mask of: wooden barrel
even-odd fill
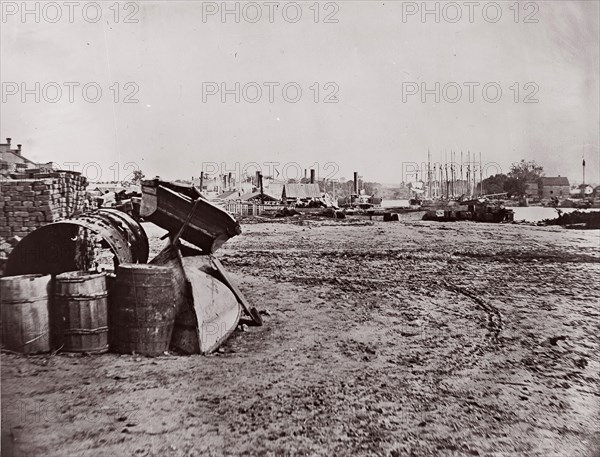
[[[8,349],[26,354],[45,352],[50,351],[49,298],[52,277],[48,275],[35,274],[0,278],[0,302],[2,329],[2,343]]]
[[[111,350],[118,353],[138,353],[144,355],[159,355],[168,350],[175,320],[177,300],[173,273],[170,267],[145,264],[122,264],[118,266],[116,282],[111,292],[109,315],[109,334]]]
[[[54,298],[52,306],[57,315],[57,340],[56,345],[66,352],[79,352],[100,353],[108,351],[107,283],[105,273],[94,273],[79,271],[63,273],[56,276]]]

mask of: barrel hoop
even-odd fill
[[[30,298],[18,300],[6,300],[2,299],[2,301],[1,301],[3,305],[5,304],[9,305],[12,304],[16,304],[33,303],[46,300],[48,299],[48,296],[42,296],[40,297],[34,298]]]
[[[104,298],[108,297],[108,292],[97,294],[91,294],[87,295],[83,294],[54,294],[54,297],[58,299],[63,299],[79,301],[91,300]]]
[[[100,354],[108,351],[109,347],[108,343],[106,345],[99,348],[92,348],[94,349],[86,348],[77,348],[79,349],[70,348],[69,350],[65,350],[65,352],[83,353],[96,354]]]
[[[57,277],[56,280],[57,283],[65,283],[69,284],[74,283],[82,283],[86,282],[106,276],[105,273],[97,273],[86,276],[76,277]]]
[[[108,327],[104,326],[105,327],[101,327],[94,329],[73,329],[63,330],[62,334],[66,335],[73,334],[100,334],[108,331]]]
[[[30,340],[25,342],[22,346],[25,346],[32,343],[45,336],[50,332],[46,331],[42,333],[34,338]]]
[[[126,326],[120,325],[112,325],[110,328],[116,332],[119,329],[121,329],[129,331],[133,329],[134,330],[149,329],[163,328],[167,328],[171,325],[167,322],[161,322],[155,324],[143,325]]]

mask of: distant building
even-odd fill
[[[16,149],[12,148],[12,142],[11,138],[6,138],[6,143],[0,143],[0,172],[6,174],[31,168],[37,168],[38,164],[28,159],[22,155],[22,148],[21,144],[18,144]]]
[[[540,192],[540,183],[537,181],[527,181],[525,184],[525,196],[529,198],[536,197],[538,197]]]
[[[283,190],[285,183],[271,179],[264,184],[266,184],[264,187],[264,192],[272,196],[276,196],[279,200],[281,198]]]
[[[107,193],[111,192],[118,193],[126,189],[125,187],[119,184],[115,183],[96,183],[88,185],[88,190],[99,192],[101,195]]]
[[[278,198],[267,193],[262,194],[259,192],[253,192],[251,193],[245,194],[240,197],[240,200],[244,202],[260,203],[264,201],[264,203],[269,204],[275,204],[279,202]]]
[[[6,138],[6,143],[0,143],[0,174],[7,175],[11,173],[17,173],[35,169],[41,171],[48,171],[55,170],[59,168],[57,164],[53,162],[43,163],[37,163],[23,156],[22,151],[22,145],[18,143],[16,149],[12,147],[12,138]]]
[[[284,203],[297,203],[295,202],[307,203],[311,201],[320,200],[322,196],[318,183],[307,183],[305,184],[285,184],[283,188],[282,199]]]
[[[539,186],[540,186],[539,192],[541,198],[546,199],[550,199],[554,197],[562,198],[566,198],[570,196],[570,186],[568,178],[559,176],[557,177],[544,177],[540,178]]]
[[[242,194],[238,191],[236,190],[232,190],[234,191],[230,191],[222,192],[224,193],[218,195],[216,198],[220,200],[229,200],[234,201],[239,199]]]
[[[588,197],[592,196],[594,192],[594,188],[590,185],[584,185],[582,184],[577,187],[574,188],[570,190],[571,196],[578,197],[579,197],[583,196]]]

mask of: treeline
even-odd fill
[[[507,193],[509,197],[526,195],[527,182],[537,182],[540,178],[544,176],[544,171],[542,166],[533,161],[528,161],[522,160],[512,165],[508,174],[500,174],[494,175],[483,180],[483,189],[485,194]]]

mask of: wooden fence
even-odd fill
[[[260,215],[266,211],[270,211],[272,212],[283,209],[285,205],[275,204],[265,204],[246,202],[227,201],[223,205],[225,210],[232,214],[237,215],[245,216]]]

